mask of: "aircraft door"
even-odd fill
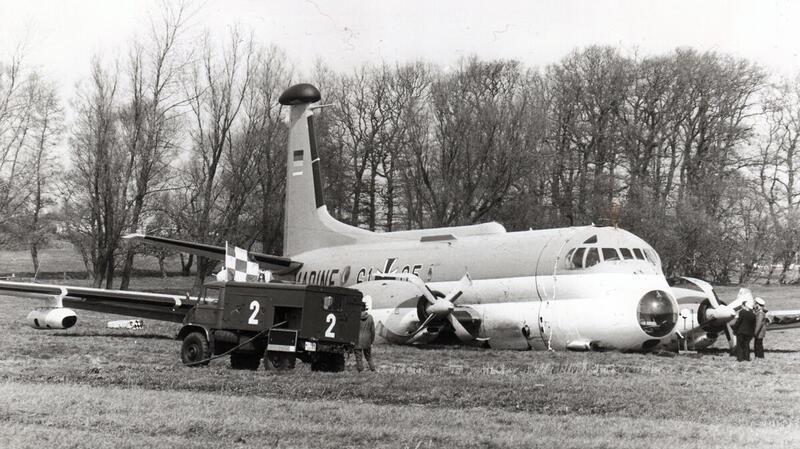
[[[509,349],[522,350],[534,348],[541,349],[541,341],[537,328],[538,304],[534,302],[516,303],[510,302],[508,303],[499,303],[485,304],[470,306],[480,312],[482,319],[480,335],[489,339],[489,345],[495,349]]]
[[[531,342],[532,346],[538,349],[551,349],[555,324],[554,302],[558,296],[558,279],[557,274],[560,257],[570,238],[560,238],[556,237],[547,241],[541,251],[537,263],[535,274],[536,291],[539,299],[538,318],[538,341]]]

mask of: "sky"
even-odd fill
[[[422,59],[447,67],[465,56],[517,59],[529,66],[542,66],[557,62],[574,49],[596,44],[614,45],[627,53],[645,55],[662,54],[680,46],[723,52],[757,61],[773,73],[791,77],[800,72],[800,1],[618,1],[596,0],[521,1],[413,0],[396,1],[252,0],[207,0],[191,4],[194,12],[187,33],[198,34],[205,29],[220,35],[234,25],[252,30],[260,42],[274,44],[285,50],[301,72],[309,71],[315,59],[320,58],[336,70],[347,71],[365,63],[400,62]],[[57,81],[65,93],[87,75],[92,54],[108,57],[120,54],[134,37],[146,33],[150,17],[159,15],[159,0],[0,0],[0,61],[4,61],[19,41],[27,41],[26,60]]]

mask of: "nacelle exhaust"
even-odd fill
[[[28,314],[27,321],[30,326],[37,329],[68,329],[75,325],[77,321],[77,315],[73,310],[61,307],[43,307],[35,309]]]

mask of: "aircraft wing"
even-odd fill
[[[131,291],[109,290],[93,288],[16,282],[0,281],[0,294],[12,296],[51,300],[56,297],[61,296],[61,300],[64,307],[87,310],[180,323],[188,311],[194,306],[194,302],[188,302],[184,296]]]
[[[767,317],[768,323],[767,330],[771,331],[796,328],[800,328],[800,310],[781,310],[779,311],[767,311]]]
[[[205,257],[212,259],[224,260],[226,253],[225,247],[154,236],[149,236],[142,234],[131,234],[124,236],[124,238],[151,245],[171,249],[179,252],[190,253]],[[293,261],[289,258],[261,253],[247,251],[251,258],[265,268],[277,274],[284,274],[292,272],[298,269],[302,266],[301,262]]]

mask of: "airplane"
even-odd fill
[[[718,300],[714,291],[689,279],[677,296],[662,271],[660,258],[652,246],[634,234],[614,226],[583,226],[510,232],[497,222],[463,226],[389,232],[372,232],[337,221],[329,213],[324,202],[319,159],[315,140],[314,117],[322,94],[311,84],[298,84],[285,89],[278,101],[289,108],[289,116],[283,256],[250,252],[250,258],[272,272],[274,280],[310,284],[344,286],[360,290],[376,323],[378,336],[388,343],[411,344],[451,341],[494,348],[509,349],[646,352],[661,347],[675,347],[678,341],[691,339],[693,344],[712,344],[726,329],[744,300],[727,305]],[[136,305],[126,314],[124,306],[135,303],[136,293],[50,286],[51,303],[47,313],[55,314],[63,301],[77,308],[101,300],[103,308],[113,304],[116,313],[147,317],[140,309],[157,319],[176,320],[185,306],[179,298],[162,294],[156,306],[152,297],[141,297],[147,305]],[[133,233],[127,239],[224,261],[225,247]],[[0,292],[19,294],[40,293],[38,284],[0,282]],[[791,313],[782,315],[785,326],[794,323]]]

